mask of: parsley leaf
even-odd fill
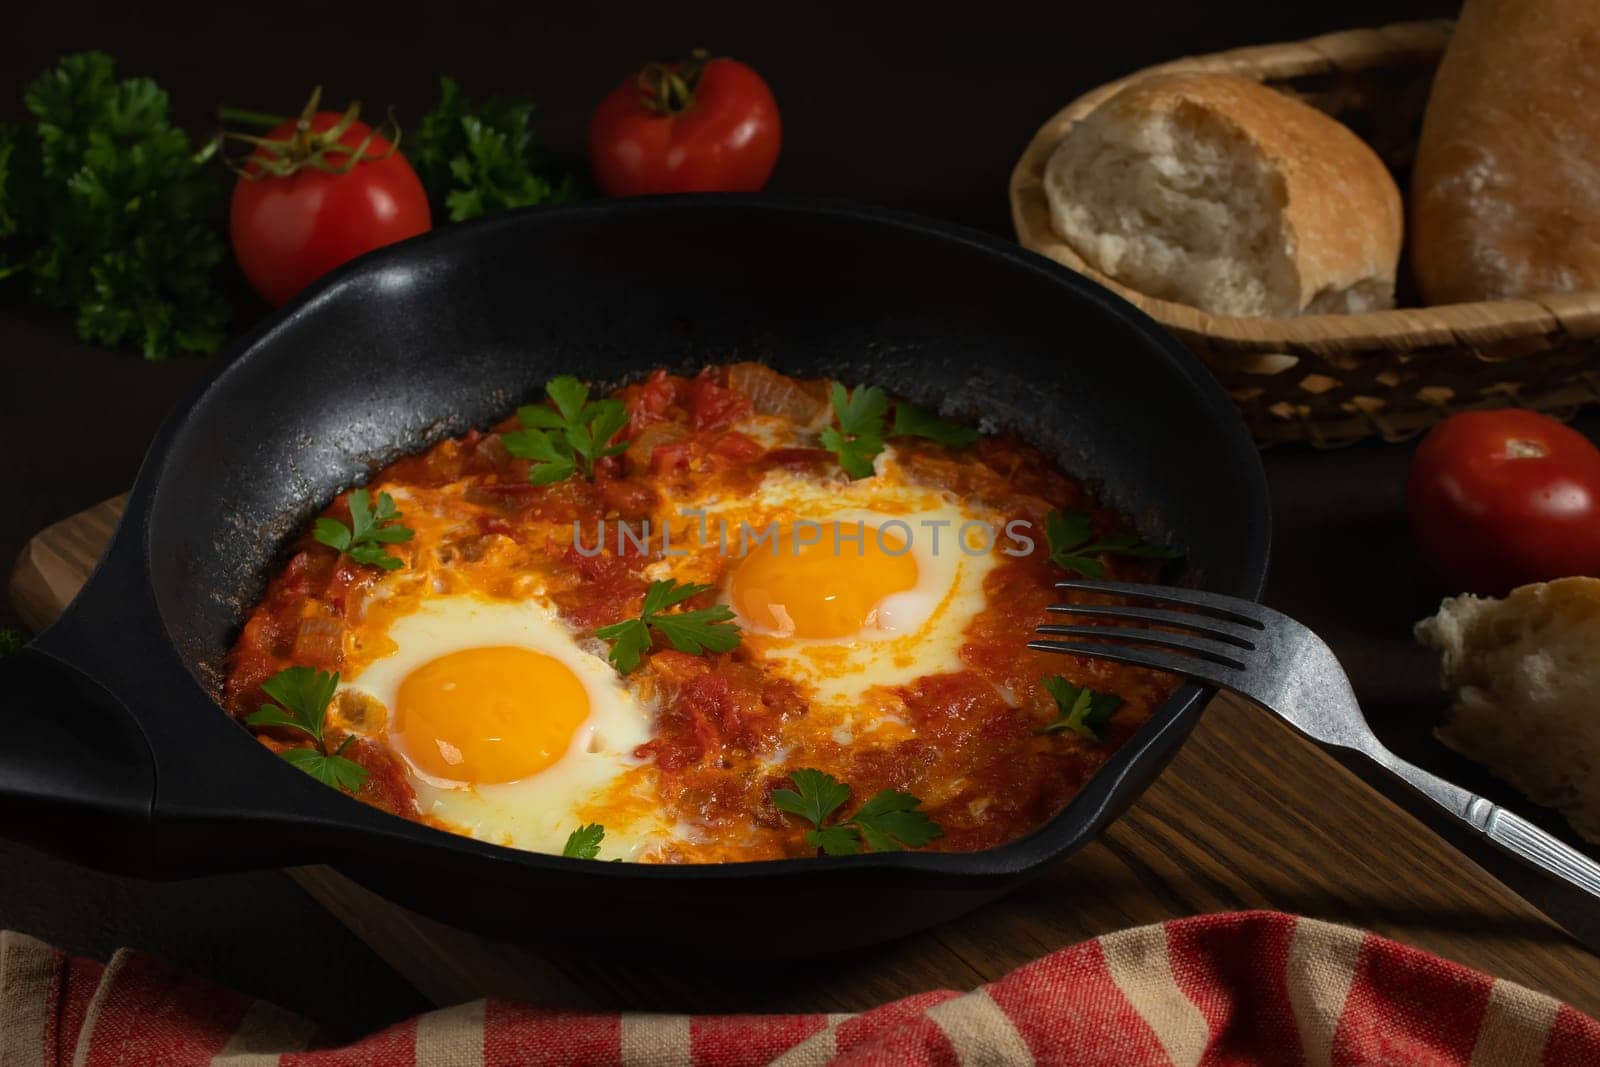
[[[611,440],[628,422],[626,406],[613,398],[589,402],[589,387],[569,376],[560,376],[547,383],[546,392],[555,408],[534,404],[519,407],[517,414],[525,429],[505,434],[501,439],[512,455],[533,461],[529,474],[529,481],[536,485],[550,484],[581,474],[592,481],[595,462],[601,458],[622,453],[628,448],[625,442],[610,444]]]
[[[351,734],[334,754],[326,754],[315,749],[303,748],[286,749],[281,754],[285,760],[325,784],[352,794],[358,791],[365,782],[368,772],[360,765],[344,757],[341,752],[355,739]]]
[[[807,831],[804,838],[807,844],[830,856],[858,855],[861,851],[861,837],[855,826],[845,825],[835,825]]]
[[[44,305],[73,312],[78,338],[108,347],[135,346],[151,361],[186,352],[207,353],[220,346],[232,312],[215,281],[225,250],[221,236],[223,175],[205,165],[212,148],[196,150],[185,133],[171,122],[168,96],[150,79],[115,80],[113,60],[101,52],[68,55],[34,81],[24,96],[31,123],[0,131],[0,238],[5,244],[0,273],[26,275],[32,297]]]
[[[21,633],[14,628],[0,628],[0,657],[8,656],[20,651],[24,643]]]
[[[622,674],[630,673],[639,666],[645,653],[649,651],[652,641],[648,626],[642,619],[629,619],[597,629],[595,636],[612,644],[607,660]]]
[[[588,386],[572,376],[559,376],[547,382],[546,391],[561,417],[569,423],[578,418],[587,402],[589,394]]]
[[[362,489],[350,492],[346,500],[353,520],[350,526],[329,517],[318,518],[314,526],[314,539],[348,555],[358,563],[377,566],[385,570],[394,570],[404,565],[402,560],[387,553],[383,545],[410,541],[414,535],[413,531],[397,522],[403,516],[388,493],[380,492],[376,512],[372,509],[369,491]]]
[[[529,473],[529,481],[535,485],[544,485],[568,479],[578,472],[575,454],[564,438],[538,430],[529,429],[505,434],[502,439],[511,455],[534,461]],[[550,411],[543,408],[533,408],[534,411]]]
[[[652,642],[650,631],[655,630],[668,639],[676,650],[694,655],[730,651],[740,643],[740,630],[730,622],[736,616],[727,605],[667,614],[665,610],[713,588],[708,585],[681,583],[668,579],[653,582],[646,593],[639,618],[621,621],[596,630],[596,636],[613,644],[608,657],[620,673],[627,674],[637,668]]]
[[[789,774],[794,790],[775,790],[772,794],[773,804],[781,810],[801,816],[814,826],[804,834],[806,843],[828,855],[854,855],[860,853],[864,843],[873,853],[923,847],[943,834],[943,830],[918,809],[921,803],[916,797],[894,790],[883,790],[868,800],[850,817],[827,825],[827,821],[851,796],[851,788],[827,773],[812,769],[798,769]]]
[[[407,155],[435,204],[443,206],[451,221],[460,221],[519,207],[571,201],[578,197],[576,185],[571,175],[551,176],[548,159],[533,129],[534,106],[529,101],[495,98],[474,106],[453,79],[442,77],[440,101],[418,124],[415,148],[407,147]]]
[[[830,388],[830,398],[838,426],[822,430],[821,444],[838,455],[840,466],[853,478],[867,477],[873,473],[873,460],[884,448],[884,425],[889,400],[883,390],[877,387],[859,386],[848,394],[843,384],[832,382]]]
[[[915,796],[892,790],[882,790],[863,804],[849,821],[859,829],[868,846],[875,852],[891,851],[903,848],[921,848],[942,834],[942,830],[917,809],[921,802]]]
[[[773,804],[782,810],[797,814],[819,827],[839,807],[847,801],[851,794],[850,787],[825,773],[814,769],[797,769],[790,776],[796,790],[774,790],[772,797]]]
[[[730,621],[736,616],[727,605],[716,605],[710,608],[648,617],[646,623],[667,638],[676,650],[695,655],[707,652],[719,653],[729,651],[739,644],[740,632]]]
[[[1046,515],[1046,535],[1050,550],[1050,560],[1064,570],[1075,571],[1084,578],[1095,580],[1105,577],[1105,567],[1099,556],[1105,554],[1137,558],[1170,559],[1179,557],[1181,553],[1169,547],[1151,544],[1131,535],[1111,535],[1095,538],[1090,515],[1082,510],[1070,509],[1065,511],[1053,510]]]
[[[292,748],[281,751],[282,758],[326,784],[352,793],[359,789],[367,777],[367,770],[342,754],[356,738],[349,734],[334,752],[328,753],[324,732],[327,708],[337,689],[340,676],[300,665],[283,669],[260,686],[276,703],[265,705],[244,720],[248,725],[256,727],[284,727],[306,734],[316,743],[316,749]]]
[[[605,834],[604,828],[599,824],[587,824],[572,832],[564,845],[561,855],[568,858],[596,859]]]
[[[1102,730],[1124,703],[1124,699],[1114,694],[1100,693],[1088,687],[1077,685],[1060,676],[1042,679],[1042,684],[1057,704],[1057,717],[1033,732],[1042,735],[1065,731],[1071,731],[1091,741],[1100,742],[1104,740]]]
[[[899,400],[895,405],[895,415],[891,436],[909,436],[922,437],[951,448],[963,448],[975,443],[981,435],[974,427],[943,420],[927,409]]]

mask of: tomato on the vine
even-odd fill
[[[1412,462],[1408,485],[1408,506],[1416,543],[1450,591],[1500,595],[1519,585],[1569,576],[1600,576],[1600,450],[1580,433],[1548,417],[1523,409],[1459,413],[1433,429],[1424,439]]]
[[[256,145],[235,185],[230,208],[230,235],[237,260],[251,286],[272,305],[282,304],[323,274],[361,254],[431,229],[431,214],[426,193],[412,167],[387,138],[356,117],[355,109],[343,113],[315,110],[315,95],[301,117],[284,121],[260,138],[245,138]]]
[[[658,193],[761,190],[776,164],[781,142],[781,125],[776,101],[765,81],[751,67],[729,58],[710,58],[699,50],[689,60],[673,63],[651,63],[626,79],[601,101],[589,123],[589,155],[596,182],[606,194],[616,196]]]

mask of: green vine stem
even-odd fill
[[[323,131],[313,131],[311,127],[321,102],[322,88],[317,85],[295,123],[289,138],[267,138],[224,129],[223,137],[251,145],[256,149],[242,165],[228,160],[229,167],[246,179],[254,181],[269,177],[286,177],[307,168],[331,174],[346,174],[361,162],[387,158],[399,150],[400,130],[392,115],[354,146],[342,145],[342,138],[360,118],[361,102],[352,102],[332,126]],[[223,106],[218,108],[219,119],[256,126],[277,127],[289,119],[254,111]],[[387,151],[369,156],[368,149],[387,127]],[[342,161],[334,162],[334,156],[343,156]]]
[[[289,117],[269,114],[247,109],[219,106],[217,110],[218,119],[222,122],[258,126],[270,129],[289,121]]]

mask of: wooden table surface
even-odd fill
[[[1592,1014],[1600,1014],[1600,960],[1442,838],[1273,717],[1234,697],[1214,700],[1190,740],[1143,797],[1093,844],[1010,897],[929,932],[841,957],[767,968],[731,967],[687,959],[621,965],[532,952],[457,931],[390,904],[326,867],[292,871],[297,880],[429,999],[442,1005],[497,993],[551,1006],[703,1011],[852,1011],[918,991],[979,985],[1053,949],[1125,927],[1210,911],[1269,908],[1358,925],[1556,996]],[[57,615],[90,571],[120,512],[120,499],[51,527],[28,545],[12,578],[12,600],[34,626]]]

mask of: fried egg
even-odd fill
[[[537,600],[499,601],[470,596],[445,596],[422,601],[414,611],[389,622],[382,645],[393,649],[350,674],[341,682],[341,709],[377,703],[380,713],[357,715],[361,730],[380,736],[407,766],[422,814],[460,833],[532,851],[560,853],[568,835],[587,820],[579,811],[643,763],[632,752],[650,737],[651,715],[601,655],[582,647],[552,608]],[[605,857],[633,858],[660,835],[644,805],[632,817],[606,818]]]
[[[722,600],[734,611],[746,647],[773,672],[801,686],[811,700],[812,713],[831,717],[841,742],[857,731],[900,723],[893,689],[931,674],[962,670],[963,632],[985,606],[984,579],[996,564],[1004,518],[948,493],[911,483],[886,449],[876,477],[851,481],[819,480],[789,471],[770,471],[747,500],[693,500],[688,507],[705,515],[706,542],[687,559],[662,561],[662,572],[717,582]],[[693,544],[694,534],[684,531],[676,540]],[[719,567],[707,554],[724,556]]]

